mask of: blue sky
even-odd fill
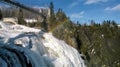
[[[56,11],[58,8],[62,8],[63,10],[67,15],[68,16],[72,19],[70,20],[77,22],[75,21],[79,21],[81,23],[88,23],[92,20],[94,20],[99,23],[103,21],[104,20],[115,20],[119,25],[120,23],[120,0],[17,0],[15,1],[19,1],[21,3],[25,4],[29,6],[45,7],[49,6],[49,3],[52,1],[54,3],[55,9]]]

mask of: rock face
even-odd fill
[[[7,29],[7,26],[3,25],[4,28],[1,28],[0,32],[3,32],[1,33],[0,34],[0,67],[86,67],[83,60],[82,60],[81,56],[77,51],[77,50],[69,46],[63,41],[57,39],[50,33],[45,33],[39,30],[39,31],[36,29],[25,27],[26,26],[17,25],[17,28],[19,27],[22,29],[17,30],[16,27],[16,25],[8,26],[11,27],[15,27],[13,28]],[[26,32],[33,32],[31,33],[27,33],[26,35]],[[5,23],[0,22],[2,23],[1,26]]]

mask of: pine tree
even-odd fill
[[[57,21],[64,22],[67,18],[65,14],[62,10],[62,9],[59,8],[56,14]]]
[[[43,23],[42,21],[41,26],[43,29],[44,30],[47,32],[48,30],[48,25],[46,21],[47,20],[43,20]]]
[[[50,7],[49,5],[50,11],[50,16],[53,16],[54,14],[54,7],[53,2],[50,2]]]
[[[25,25],[25,21],[23,17],[23,11],[20,7],[18,15],[18,24],[22,24]]]
[[[50,11],[50,16],[48,20],[49,24],[48,22],[49,26],[49,29],[53,29],[51,28],[55,27],[56,20],[54,12],[54,7],[53,2],[50,2],[50,7],[49,5]]]
[[[52,22],[56,21],[55,20],[54,7],[53,2],[51,2],[49,7],[50,9],[50,21]]]
[[[0,20],[2,20],[3,16],[2,15],[2,11],[0,9]]]

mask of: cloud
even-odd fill
[[[82,11],[78,13],[74,13],[69,16],[72,18],[77,18],[75,19],[83,18],[83,14],[86,12]]]
[[[78,2],[73,2],[69,7],[71,8],[79,4]]]
[[[110,11],[120,11],[120,4],[117,5],[113,7],[109,7],[105,8],[105,10]]]
[[[77,0],[73,2],[69,5],[69,8],[75,7],[75,6],[79,5],[79,4],[81,0]]]
[[[88,5],[90,4],[93,4],[101,2],[107,2],[109,0],[88,0],[84,3]]]

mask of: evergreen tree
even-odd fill
[[[55,26],[56,20],[54,12],[54,7],[53,2],[51,2],[49,7],[50,9],[50,16],[48,20],[49,24],[48,22],[49,26],[49,31],[51,29]]]
[[[2,15],[2,11],[0,9],[0,20],[2,20],[3,16]]]
[[[44,19],[42,23],[41,22],[41,26],[43,29],[44,30],[48,31],[48,25],[45,19]]]
[[[64,22],[67,18],[65,14],[62,10],[62,9],[59,8],[56,14],[57,21]]]
[[[22,24],[25,25],[25,21],[23,17],[23,11],[20,7],[18,15],[18,24]]]
[[[54,14],[54,7],[53,2],[50,2],[50,7],[49,5],[50,11],[50,16],[53,16]]]

